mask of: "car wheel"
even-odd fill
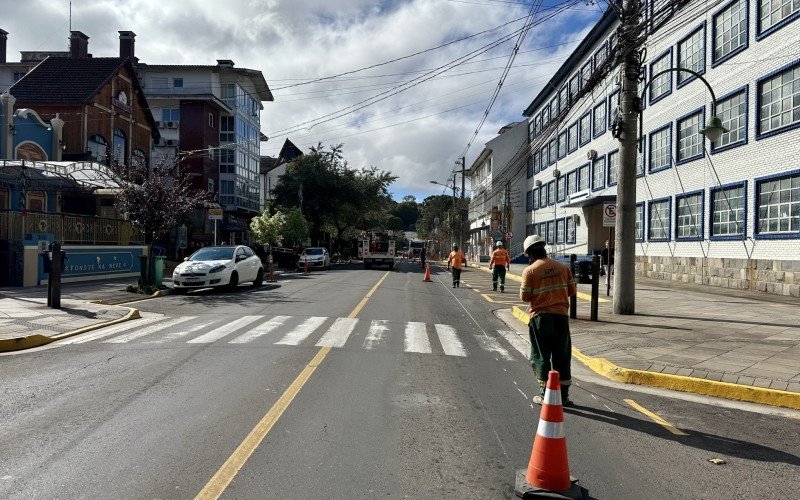
[[[239,280],[237,272],[234,271],[231,275],[229,283],[226,288],[230,291],[234,291],[237,289]]]
[[[254,287],[258,287],[262,286],[264,277],[264,272],[263,268],[259,268],[259,270],[256,278],[253,282]]]

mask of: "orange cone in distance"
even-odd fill
[[[563,498],[583,498],[583,491],[570,476],[568,463],[567,446],[563,426],[564,419],[560,388],[559,373],[551,369],[549,375],[537,430],[527,470],[518,471],[515,488],[516,495],[521,498],[537,498],[544,494],[548,497]]]
[[[426,264],[426,266],[424,278],[424,282],[431,282],[432,280],[431,281],[430,269],[429,264]]]

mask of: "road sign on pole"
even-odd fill
[[[513,232],[511,231],[507,231],[506,234],[506,239],[510,240],[511,239],[513,238]]]
[[[208,211],[208,219],[211,220],[222,220],[223,218],[223,209],[219,208],[210,208]]]
[[[617,206],[615,202],[603,202],[603,227],[615,227],[616,224]]]

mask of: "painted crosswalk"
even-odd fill
[[[471,331],[463,332],[450,325],[419,322],[393,322],[386,320],[361,320],[354,318],[309,317],[252,315],[228,318],[210,318],[206,316],[188,316],[170,317],[159,314],[146,314],[144,318],[119,324],[59,341],[59,345],[82,344],[97,342],[110,345],[137,344],[225,344],[233,346],[260,345],[269,344],[279,346],[315,346],[319,347],[357,349],[368,351],[401,351],[412,354],[439,355],[463,358],[475,353],[476,348],[489,354],[499,360],[510,361],[525,357],[525,341],[509,330],[477,334]],[[515,358],[511,351],[522,353]]]

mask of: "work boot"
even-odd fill
[[[545,387],[542,386],[540,390],[540,394],[536,396],[533,397],[533,402],[538,405],[543,405],[545,391]]]
[[[569,398],[569,387],[571,386],[565,385],[567,386],[561,385],[562,407],[574,407],[575,403]]]
[[[500,286],[500,292],[503,293],[504,293],[504,286]]]
[[[452,286],[454,287],[452,288],[456,288],[456,283],[454,282]]]
[[[493,291],[497,291],[497,285],[495,284],[493,284]]]

